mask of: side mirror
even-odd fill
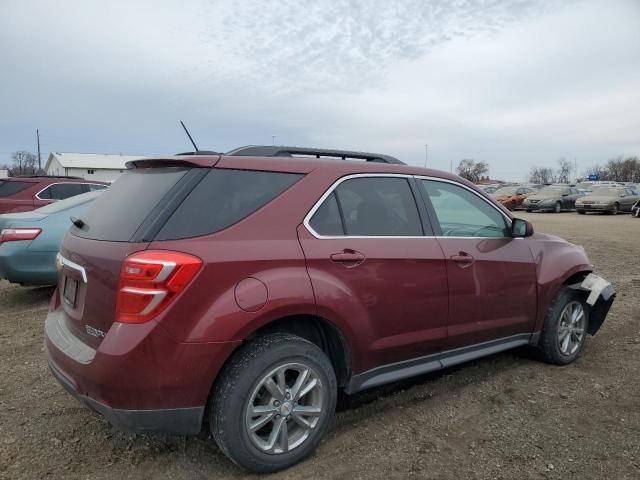
[[[514,218],[512,222],[511,232],[511,236],[515,238],[522,238],[531,236],[534,232],[533,225],[529,222],[523,219],[518,218]]]
[[[568,193],[563,193],[562,196],[565,197],[569,195]]]

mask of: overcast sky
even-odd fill
[[[410,164],[424,164],[427,143],[429,166],[445,170],[463,158],[487,161],[493,178],[524,179],[532,165],[554,166],[559,157],[577,161],[579,174],[591,165],[617,155],[640,155],[640,1],[428,0],[253,0],[175,0],[0,0],[0,164],[8,160],[13,150],[35,150],[35,129],[40,129],[44,159],[49,151],[149,154],[177,153],[191,148],[177,121],[185,120],[200,148],[224,151],[246,144],[279,144],[376,151],[393,155]]]

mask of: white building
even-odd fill
[[[77,176],[89,180],[94,180],[108,182],[114,182],[126,168],[125,164],[129,161],[144,158],[144,156],[138,156],[111,154],[62,153],[56,152],[51,152],[44,168],[48,176],[49,175]]]
[[[0,169],[0,179],[3,178],[7,178],[8,176],[8,170],[4,169]]]

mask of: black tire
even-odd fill
[[[586,297],[584,292],[563,286],[557,293],[549,307],[542,334],[540,341],[539,348],[543,360],[548,363],[559,365],[565,365],[574,361],[580,353],[585,342],[589,319],[589,306],[585,303]],[[584,317],[583,333],[575,351],[570,353],[562,353],[559,337],[561,325],[561,316],[566,306],[573,303],[578,303],[582,306]]]
[[[556,202],[556,204],[554,206],[554,213],[561,213],[562,209],[562,205],[561,202]]]
[[[619,212],[619,204],[615,202],[612,208],[608,213],[612,215],[617,215]]]
[[[235,463],[241,467],[257,473],[268,473],[288,468],[309,456],[315,449],[332,423],[337,399],[337,382],[331,362],[325,353],[314,344],[300,337],[286,333],[273,333],[258,338],[241,347],[226,364],[216,383],[210,406],[210,429],[219,448]],[[285,453],[267,453],[259,449],[254,443],[245,425],[247,408],[262,379],[280,365],[295,363],[311,367],[316,374],[325,393],[321,395],[322,413],[306,439],[300,445]],[[298,428],[292,419],[293,424],[292,428]],[[280,419],[288,424],[289,420]]]
[[[533,211],[530,209],[525,210],[528,212],[526,213],[530,213]]]
[[[587,212],[584,210],[577,210],[577,213],[583,215]]]

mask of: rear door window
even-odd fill
[[[341,183],[316,211],[309,223],[315,232],[324,236],[340,235],[353,236],[420,236],[424,235],[417,207],[410,185],[406,178],[383,177],[351,178]]]
[[[4,181],[0,180],[0,198],[9,197],[18,193],[28,188],[34,184],[30,182],[10,181]]]
[[[42,198],[49,198],[57,200],[61,200],[75,196],[86,192],[86,191],[83,185],[78,183],[60,183],[58,184],[53,184],[47,189],[50,193],[50,197],[42,197],[42,193],[40,196]]]
[[[240,221],[270,202],[304,176],[300,174],[263,171],[222,169],[211,169],[180,205],[155,237],[156,240],[170,240],[211,234],[226,228]]]

